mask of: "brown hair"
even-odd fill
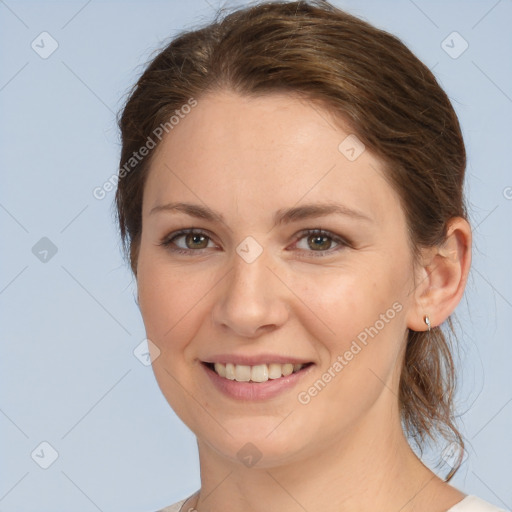
[[[122,139],[121,164],[126,169],[126,164],[161,126],[165,126],[176,110],[211,91],[232,90],[244,95],[260,95],[275,92],[298,94],[323,104],[334,117],[342,121],[385,165],[386,177],[399,195],[407,220],[411,248],[416,258],[420,248],[438,245],[445,239],[448,220],[457,215],[467,219],[463,190],[466,154],[458,119],[447,96],[431,72],[398,38],[320,0],[293,2],[265,2],[219,17],[205,28],[180,34],[152,60],[132,90],[119,120]],[[448,335],[435,326],[430,333],[409,331],[399,393],[401,419],[405,431],[421,450],[428,438],[435,441],[438,434],[460,448],[458,461],[445,478],[449,481],[460,466],[464,447],[463,439],[455,424],[453,405],[455,373]],[[120,173],[115,200],[122,243],[135,277],[142,225],[142,195],[151,159],[151,154],[137,162],[129,172]],[[454,333],[451,317],[448,321],[450,331]]]

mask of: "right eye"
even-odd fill
[[[193,228],[185,229],[172,233],[164,238],[159,244],[165,247],[169,250],[173,252],[192,256],[192,253],[202,253],[202,250],[208,248],[208,243],[211,242],[211,238],[203,231]],[[181,245],[177,242],[181,239],[182,240]]]

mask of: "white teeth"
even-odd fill
[[[293,364],[289,363],[282,365],[282,372],[284,376],[288,376],[288,375],[292,374],[294,369]]]
[[[226,366],[222,364],[218,363],[215,363],[214,368],[215,366],[215,371],[222,377],[226,378]]]
[[[251,370],[251,380],[255,382],[264,382],[268,380],[269,375],[268,368],[266,364],[261,364],[263,365],[257,365],[252,367]]]
[[[282,365],[280,364],[273,363],[268,366],[269,370],[268,372],[269,374],[269,378],[272,379],[280,378],[282,375]]]
[[[228,363],[225,365],[226,373],[226,378],[230,380],[235,380],[235,365],[231,364],[232,363]],[[217,363],[221,366],[225,366],[220,363]]]
[[[241,382],[247,382],[251,380],[251,368],[250,366],[242,365],[235,365],[235,380]]]
[[[298,363],[294,364],[290,363],[282,364],[277,363],[263,364],[253,366],[243,365],[235,365],[231,363],[224,364],[220,363],[215,363],[214,368],[217,374],[230,380],[235,380],[239,382],[265,382],[270,379],[276,379],[283,376],[287,376],[300,370],[305,365]]]

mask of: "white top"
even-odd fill
[[[468,495],[448,510],[445,512],[508,512],[504,509],[501,509],[474,495]],[[157,511],[158,512],[189,512],[189,510],[181,510],[184,503],[192,496],[198,492],[197,490],[194,494],[174,504]],[[190,512],[194,512],[195,512],[193,508]]]

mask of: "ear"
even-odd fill
[[[412,331],[424,331],[428,329],[424,319],[428,315],[432,327],[440,325],[453,313],[462,298],[470,269],[472,236],[470,226],[466,220],[460,217],[454,217],[448,223],[446,240],[442,245],[422,250],[422,261],[415,273],[416,281],[415,286],[412,291],[413,297],[412,306],[408,312],[407,325]]]

